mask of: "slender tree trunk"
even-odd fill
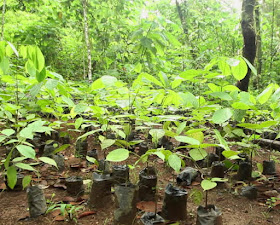
[[[4,32],[5,18],[5,14],[6,4],[6,0],[3,0],[2,13],[2,22],[1,37],[2,42],[4,39]]]
[[[88,76],[89,82],[92,82],[92,65],[91,61],[92,61],[90,44],[89,35],[88,21],[87,16],[87,8],[88,4],[87,0],[82,0],[83,7],[84,25],[84,31],[85,39],[87,50],[88,68]]]
[[[254,10],[256,2],[256,0],[243,0],[242,7],[242,18],[241,23],[243,38],[244,43],[243,50],[243,57],[245,57],[253,66],[256,55],[256,35],[255,31],[254,14]],[[248,66],[248,71],[244,79],[243,79],[237,83],[237,87],[242,91],[248,91],[250,77],[251,73],[251,70]]]
[[[256,84],[256,88],[260,87],[259,86],[262,70],[262,51],[262,47],[261,30],[261,22],[260,24],[261,18],[260,6],[259,2],[258,2],[255,9],[255,13],[256,27],[256,36],[257,42],[256,40],[257,48],[257,75]]]

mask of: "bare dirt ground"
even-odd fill
[[[64,152],[66,163],[65,171],[61,173],[48,166],[41,166],[37,168],[42,176],[38,177],[33,174],[32,184],[39,184],[43,188],[46,199],[50,200],[54,203],[59,203],[63,201],[70,204],[84,206],[83,210],[79,211],[78,215],[79,219],[76,222],[72,221],[67,221],[67,217],[59,216],[59,211],[55,211],[35,219],[29,219],[27,195],[25,190],[19,191],[7,191],[4,184],[3,173],[0,179],[0,213],[0,225],[11,225],[15,224],[30,225],[57,224],[61,225],[66,224],[79,224],[84,225],[93,224],[108,225],[113,224],[113,213],[115,208],[114,204],[100,210],[91,210],[87,208],[89,186],[85,184],[86,194],[79,199],[71,198],[63,185],[63,180],[70,175],[78,175],[82,176],[84,180],[90,180],[92,173],[97,167],[87,165],[84,160],[73,157],[74,145],[73,139],[71,147]],[[245,183],[235,182],[229,182],[226,184],[220,185],[208,193],[209,198],[208,202],[217,206],[222,211],[223,225],[280,225],[280,201],[276,202],[276,205],[271,211],[265,201],[270,198],[268,191],[274,190],[280,198],[280,166],[277,162],[277,173],[274,179],[253,182],[258,189],[258,200],[250,200],[237,194]],[[173,176],[170,171],[161,160],[154,158],[153,163],[156,167],[158,172],[158,208],[160,212],[164,195],[164,189],[166,185],[174,180]],[[181,221],[180,224],[191,225],[196,223],[196,206],[193,201],[189,196],[187,204],[188,217],[186,221]],[[130,172],[130,178],[133,183],[137,182],[139,171],[146,166],[140,163],[136,168]],[[190,194],[193,189],[201,189],[199,179],[192,183],[192,185],[186,188]],[[139,209],[134,224],[140,224],[140,217],[145,212]],[[254,159],[255,162],[261,162],[263,157],[266,153],[260,150],[261,154]],[[144,204],[144,210],[148,212],[150,204]],[[90,149],[94,147],[93,144],[89,144]],[[137,159],[133,157],[129,160],[133,161]],[[280,160],[279,154],[277,154],[278,159]],[[0,154],[2,159],[4,154]]]

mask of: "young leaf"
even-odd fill
[[[36,154],[35,150],[32,148],[28,146],[24,145],[20,145],[16,146],[17,149],[21,154],[22,155],[28,158],[34,159]]]
[[[220,143],[222,147],[226,150],[230,150],[230,148],[229,148],[227,143],[223,137],[221,135],[219,131],[215,129],[214,131],[216,136]]]
[[[168,159],[168,163],[170,167],[174,169],[177,173],[180,171],[181,167],[181,158],[176,155],[177,154],[173,154],[169,156]]]
[[[106,140],[102,141],[101,145],[101,149],[103,150],[111,146],[115,143],[115,140],[111,139],[104,139]]]
[[[119,149],[117,149],[112,151],[107,155],[106,160],[109,161],[116,162],[120,162],[126,160],[129,156],[129,151],[125,149],[121,148]]]
[[[18,163],[14,165],[17,167],[25,170],[33,171],[36,171],[33,167],[27,164],[23,163]]]
[[[217,183],[209,180],[203,180],[201,183],[201,187],[202,187],[204,191],[210,190],[216,187],[217,185]]]
[[[5,129],[1,131],[1,133],[7,136],[10,136],[16,132],[12,129]]]
[[[99,164],[97,160],[96,159],[92,157],[86,156],[87,161],[88,161],[94,164],[98,165]]]
[[[242,80],[246,75],[248,71],[248,67],[245,61],[241,58],[239,58],[239,64],[237,66],[233,66],[231,67],[232,71],[232,73],[235,79],[238,80]]]
[[[229,108],[223,108],[225,109],[220,109],[214,113],[212,119],[214,123],[219,124],[223,123],[231,118],[233,114],[231,109]]]
[[[257,100],[258,100],[260,104],[263,104],[268,101],[273,92],[274,88],[274,85],[269,85],[262,93],[257,96]]]
[[[66,149],[71,145],[69,144],[65,144],[61,146],[53,151],[52,154],[55,154],[65,150]]]
[[[176,136],[175,139],[180,142],[187,143],[193,145],[200,145],[200,141],[194,138],[189,137],[185,136]]]
[[[23,180],[22,181],[22,185],[24,190],[30,183],[32,178],[29,174],[29,176],[24,176]]]
[[[12,166],[8,168],[7,171],[7,176],[8,186],[12,189],[14,188],[17,182],[17,172],[15,167],[13,166]]]
[[[38,159],[43,162],[56,167],[57,169],[57,163],[55,162],[56,161],[48,157],[39,157]]]
[[[81,125],[84,121],[85,120],[81,117],[79,118],[75,121],[75,129],[79,129]]]
[[[189,154],[193,160],[197,161],[202,160],[205,158],[206,158],[207,154],[207,152],[203,149],[193,149],[191,150],[190,150]]]

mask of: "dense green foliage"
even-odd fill
[[[221,1],[212,0],[202,1],[179,1],[181,10],[184,14],[184,24],[180,19],[175,1],[164,0],[160,1],[144,1],[111,0],[107,1],[88,1],[89,32],[91,45],[93,75],[98,78],[102,75],[111,75],[126,80],[136,76],[140,71],[147,72],[153,75],[160,71],[170,74],[175,74],[186,69],[199,69],[214,58],[222,56],[234,57],[240,55],[243,45],[241,31],[239,22],[240,18],[240,10],[233,7],[234,1],[227,4]],[[4,39],[13,43],[17,46],[29,44],[39,46],[46,58],[46,64],[65,78],[70,79],[81,80],[87,76],[87,59],[83,25],[83,8],[82,1],[78,0],[71,1],[67,0],[60,1],[56,0],[24,1],[7,0],[5,19]],[[271,80],[278,81],[279,62],[279,23],[279,2],[275,1],[274,7],[271,0],[260,5],[261,15],[261,32],[263,56],[262,60],[263,68],[258,84],[263,85]]]

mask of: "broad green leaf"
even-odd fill
[[[226,150],[221,153],[227,158],[232,158],[230,157],[235,156],[239,154],[241,152],[238,152],[230,150]]]
[[[24,145],[20,145],[16,146],[17,149],[21,154],[22,155],[28,158],[34,159],[36,154],[35,150],[32,148],[28,146]]]
[[[38,159],[43,162],[50,165],[55,166],[57,169],[57,163],[55,162],[56,161],[48,157],[39,157]]]
[[[82,139],[97,132],[99,132],[103,130],[101,129],[95,129],[97,130],[90,131],[82,135],[77,138],[77,142],[79,139]]]
[[[91,162],[91,163],[99,165],[98,164],[98,160],[92,157],[86,156],[87,161]]]
[[[2,71],[4,76],[5,75],[9,73],[9,71],[10,66],[9,59],[5,57],[4,57],[3,58],[0,63],[0,68]]]
[[[28,164],[22,163],[16,163],[15,166],[22,169],[32,171],[36,171],[33,167]]]
[[[106,140],[102,141],[101,145],[101,149],[103,150],[111,146],[115,143],[115,140],[111,139],[104,139]]]
[[[106,160],[109,161],[116,162],[120,162],[126,160],[129,156],[129,151],[125,149],[121,148],[119,149],[117,149],[112,151],[107,155]]]
[[[45,79],[46,75],[46,70],[44,67],[40,72],[36,71],[36,78],[38,82],[41,82]]]
[[[147,73],[143,73],[141,74],[140,75],[143,81],[147,80],[148,81],[153,83],[161,87],[165,86],[158,80],[153,76]]]
[[[5,129],[1,131],[1,133],[7,136],[10,136],[16,132],[12,129]]]
[[[244,57],[242,55],[243,60],[247,63],[248,66],[251,70],[254,75],[257,76],[257,71],[255,67]]]
[[[263,104],[267,102],[272,94],[274,90],[274,85],[269,85],[262,93],[257,96],[257,99],[260,104]]]
[[[174,169],[177,173],[180,171],[181,167],[181,158],[176,155],[177,154],[173,154],[169,156],[168,159],[168,163],[170,167]]]
[[[203,132],[198,129],[192,129],[194,130],[190,130],[185,133],[188,135],[188,136],[197,140],[201,143],[203,143],[204,139],[204,135]]]
[[[194,77],[201,75],[201,71],[195,70],[196,69],[192,69],[185,71],[180,74],[179,76],[185,79],[186,80],[190,80],[190,81],[194,79]]]
[[[24,176],[23,180],[22,181],[23,190],[24,189],[29,185],[32,179],[32,176],[28,175],[30,176]]]
[[[186,126],[187,122],[186,121],[181,123],[180,123],[178,127],[177,126],[176,134],[179,135],[182,133]]]
[[[201,182],[201,186],[205,192],[206,191],[207,191],[212,189],[216,187],[217,185],[217,183],[209,180],[204,180]]]
[[[13,166],[12,166],[8,168],[7,171],[7,176],[8,186],[12,189],[14,188],[17,182],[17,172],[15,167]]]
[[[39,73],[45,68],[45,60],[43,55],[39,47],[35,46],[28,46],[27,49],[28,53],[28,57],[32,62],[36,69]]]
[[[205,157],[206,159],[207,153],[204,149],[193,149],[191,150],[190,150],[189,154],[192,159],[196,161],[203,160]]]
[[[149,132],[149,133],[154,139],[158,140],[164,136],[165,135],[165,131],[162,129],[151,129]]]
[[[218,130],[214,129],[215,134],[220,143],[221,146],[226,150],[230,150],[230,148],[229,148],[227,143],[224,138],[223,138]]]
[[[221,71],[222,71],[222,75],[225,75],[226,76],[231,74],[230,66],[228,64],[224,59],[220,59],[218,62],[218,66]]]
[[[245,103],[241,102],[236,102],[231,105],[234,109],[245,110],[252,108],[251,107]]]
[[[228,94],[224,92],[214,92],[209,94],[211,95],[211,96],[222,99],[223,100],[231,101],[232,99],[232,97]]]
[[[214,113],[212,119],[214,123],[219,124],[223,123],[231,118],[233,114],[231,109],[229,108],[223,108],[225,109],[220,109]]]
[[[65,144],[63,145],[58,148],[54,150],[52,154],[55,154],[65,150],[66,149],[71,145],[69,144]]]
[[[74,107],[75,105],[73,101],[69,98],[65,96],[63,96],[61,97],[64,102],[68,104],[69,107]]]
[[[232,73],[233,75],[236,80],[242,80],[246,75],[248,71],[248,67],[245,61],[240,57],[239,60],[240,61],[238,65],[237,66],[233,66],[231,67],[232,71]]]
[[[180,142],[187,143],[193,145],[200,145],[201,143],[200,141],[194,138],[185,136],[176,136],[175,139]]]
[[[82,124],[84,121],[85,120],[81,117],[79,117],[79,118],[75,120],[75,124],[73,125],[75,125],[75,129],[79,129]]]

